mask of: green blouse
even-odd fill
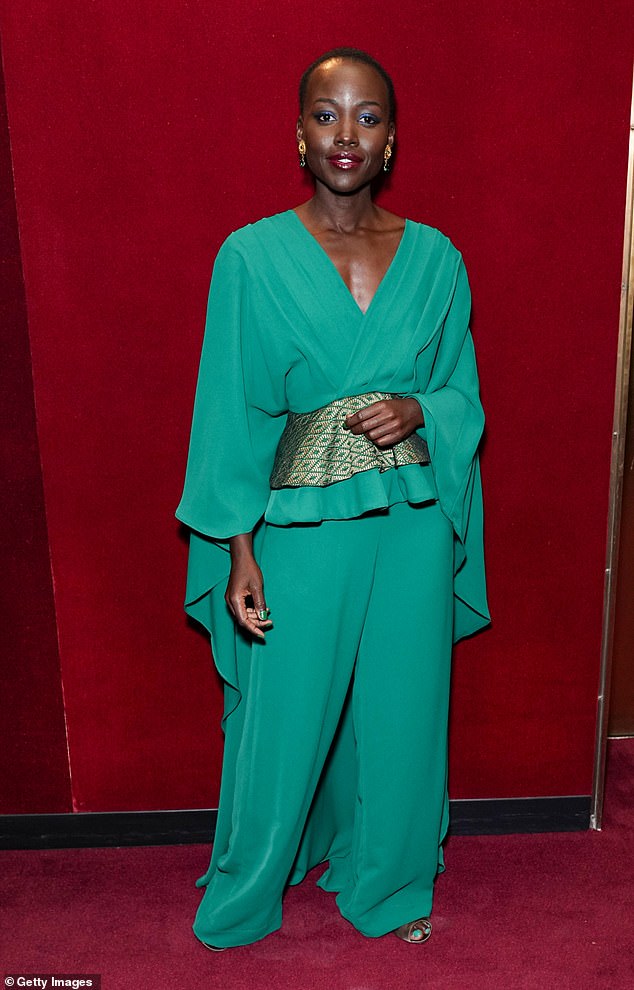
[[[482,537],[482,501],[477,450],[484,423],[472,338],[469,330],[470,292],[462,256],[439,230],[407,219],[398,249],[364,315],[330,259],[292,209],[234,231],[222,245],[213,268],[183,496],[175,515],[192,529],[185,609],[210,630],[217,667],[228,685],[235,684],[236,631],[223,599],[230,566],[227,539],[233,535],[254,530],[255,557],[261,520],[277,525],[352,517],[401,501],[416,503],[437,500],[455,532],[454,639],[458,639],[488,624]],[[375,390],[414,396],[422,407],[431,464],[412,464],[382,472],[370,470],[323,488],[288,488],[271,491],[268,479],[288,411],[307,412],[339,398]]]

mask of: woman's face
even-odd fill
[[[394,140],[394,125],[389,120],[388,92],[384,80],[374,68],[364,63],[337,58],[323,63],[314,70],[309,79],[304,106],[297,125],[297,138],[305,140],[307,164],[316,179],[336,193],[352,193],[368,184],[383,168],[385,144],[392,145]]]

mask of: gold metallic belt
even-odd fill
[[[305,413],[289,413],[286,425],[279,442],[270,479],[270,488],[313,486],[322,487],[348,479],[357,473],[377,468],[381,473],[391,468],[415,463],[428,464],[430,460],[427,444],[416,432],[391,447],[380,449],[363,434],[355,435],[344,427],[346,416],[376,401],[401,397],[398,393],[391,393],[376,391],[335,400],[313,411]]]

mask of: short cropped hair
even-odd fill
[[[380,63],[365,51],[351,47],[339,47],[326,52],[308,66],[302,75],[299,85],[299,97],[300,115],[303,111],[309,81],[314,70],[324,63],[334,59],[339,59],[359,62],[371,66],[381,77],[386,85],[388,97],[388,114],[390,122],[394,121],[396,110],[396,100],[393,82],[390,76]]]

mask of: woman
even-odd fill
[[[214,263],[184,494],[176,515],[192,529],[186,607],[210,632],[215,661],[225,684],[225,748],[218,820],[210,866],[196,884],[207,887],[192,928],[203,944],[216,949],[251,943],[280,927],[283,890],[321,862],[329,862],[319,886],[337,892],[338,909],[361,933],[372,938],[392,932],[409,942],[424,942],[429,936],[434,878],[444,868],[441,845],[447,826],[447,723],[451,643],[488,623],[482,551],[482,514],[477,449],[483,425],[469,320],[469,289],[461,255],[440,232],[380,209],[372,200],[372,183],[390,163],[395,135],[393,86],[384,69],[367,54],[339,48],[315,61],[302,77],[297,133],[299,164],[311,171],[316,188],[310,201],[232,233]]]

